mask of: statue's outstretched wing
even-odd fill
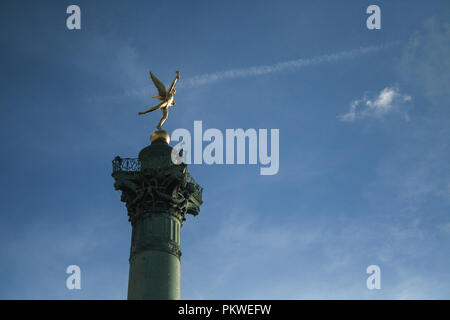
[[[158,91],[159,95],[159,96],[166,97],[167,95],[167,93],[165,87],[161,81],[152,74],[152,72],[150,72],[150,75],[152,80]]]

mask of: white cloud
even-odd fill
[[[367,95],[360,99],[351,102],[349,111],[347,113],[337,116],[342,121],[352,122],[356,120],[371,117],[378,118],[382,118],[390,113],[397,112],[402,112],[406,120],[409,119],[406,112],[403,109],[404,104],[412,100],[411,96],[400,93],[399,89],[396,87],[385,87],[379,94],[372,98],[368,98]]]

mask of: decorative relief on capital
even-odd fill
[[[202,189],[194,180],[189,173],[185,164],[173,165],[163,168],[149,168],[141,169],[138,159],[123,159],[116,157],[113,162],[113,171],[112,175],[115,180],[114,188],[122,191],[121,201],[125,202],[128,211],[129,219],[133,225],[137,220],[156,213],[163,213],[175,216],[175,217],[184,222],[186,213],[198,215],[202,201]]]

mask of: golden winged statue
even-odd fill
[[[161,109],[163,116],[160,120],[157,126],[157,129],[161,129],[161,127],[168,117],[168,111],[169,107],[175,105],[174,98],[175,92],[176,94],[176,89],[175,84],[180,78],[180,72],[176,71],[177,76],[176,76],[167,92],[163,83],[150,72],[151,78],[158,91],[158,95],[151,97],[163,101],[156,106],[150,108],[144,112],[140,112],[137,114],[142,115],[154,111],[158,109]]]

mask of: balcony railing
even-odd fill
[[[141,167],[140,159],[136,158],[123,158],[117,157],[112,161],[113,167],[113,173],[122,171],[127,172],[136,172],[140,171]]]

